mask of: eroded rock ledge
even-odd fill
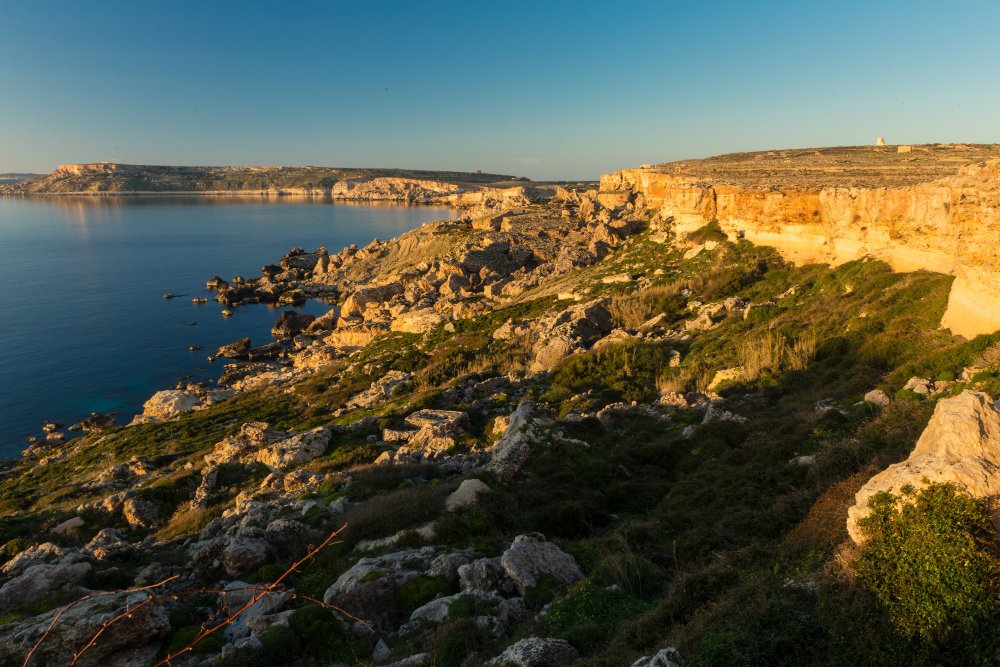
[[[608,203],[629,193],[643,195],[646,205],[674,219],[676,232],[685,233],[716,219],[730,239],[744,238],[756,244],[772,246],[792,261],[803,263],[821,262],[836,265],[870,255],[885,261],[898,271],[928,270],[956,276],[942,325],[967,338],[1000,329],[1000,250],[996,242],[1000,229],[1000,146],[933,146],[822,149],[744,154],[625,170],[602,176],[600,196]]]

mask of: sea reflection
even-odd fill
[[[337,202],[327,197],[257,196],[128,195],[94,196],[0,197],[0,308],[10,316],[0,319],[0,344],[6,362],[0,365],[0,458],[15,455],[46,418],[71,423],[104,405],[121,406],[123,420],[139,409],[153,391],[170,386],[181,376],[191,373],[206,381],[218,376],[218,368],[188,349],[193,345],[210,350],[245,335],[262,342],[269,340],[277,310],[263,306],[239,307],[231,318],[221,317],[219,303],[193,304],[190,298],[163,300],[164,292],[206,297],[205,281],[212,276],[256,275],[262,265],[277,261],[289,248],[326,246],[333,252],[351,244],[365,245],[375,238],[390,238],[429,221],[455,218],[455,210],[439,207]],[[303,309],[317,316],[328,311],[329,305],[310,301]]]

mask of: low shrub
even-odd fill
[[[940,642],[958,635],[975,642],[993,641],[995,622],[1000,619],[1000,551],[997,547],[989,502],[962,494],[951,484],[930,484],[922,489],[904,488],[900,497],[883,491],[869,500],[870,514],[858,523],[866,538],[864,551],[856,566],[858,582],[872,592],[885,608],[894,624],[904,633],[925,641]]]
[[[414,610],[439,596],[449,595],[452,591],[451,587],[446,578],[442,576],[434,576],[420,575],[405,582],[397,589],[396,596],[401,608],[408,617]]]

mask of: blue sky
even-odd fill
[[[299,164],[481,170],[553,179],[596,178],[600,173],[639,164],[753,149],[871,143],[881,134],[891,143],[1000,141],[1000,1],[808,2],[433,2],[73,2],[0,0],[0,171],[48,171],[60,163],[104,160],[157,164]]]

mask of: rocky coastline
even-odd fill
[[[948,483],[977,498],[995,497],[1000,489],[1000,346],[996,338],[965,341],[939,328],[951,279],[928,271],[904,274],[870,256],[832,266],[795,266],[773,249],[733,235],[731,219],[681,219],[675,194],[655,195],[648,181],[628,174],[602,179],[601,188],[450,188],[374,179],[341,190],[358,198],[392,196],[461,206],[464,215],[360,247],[292,249],[254,276],[207,277],[206,290],[227,310],[258,302],[284,306],[320,298],[332,306],[320,317],[284,310],[266,341],[240,338],[211,352],[224,366],[217,384],[185,383],[155,393],[128,426],[95,414],[68,437],[56,422],[2,473],[5,562],[0,580],[0,655],[27,664],[223,666],[256,664],[507,665],[631,664],[635,667],[680,667],[684,656],[708,651],[715,623],[743,615],[748,597],[768,597],[823,624],[821,596],[852,583],[830,571],[864,546],[868,498],[928,481]],[[831,632],[821,639],[846,652],[845,639]],[[771,618],[785,607],[747,610]]]

